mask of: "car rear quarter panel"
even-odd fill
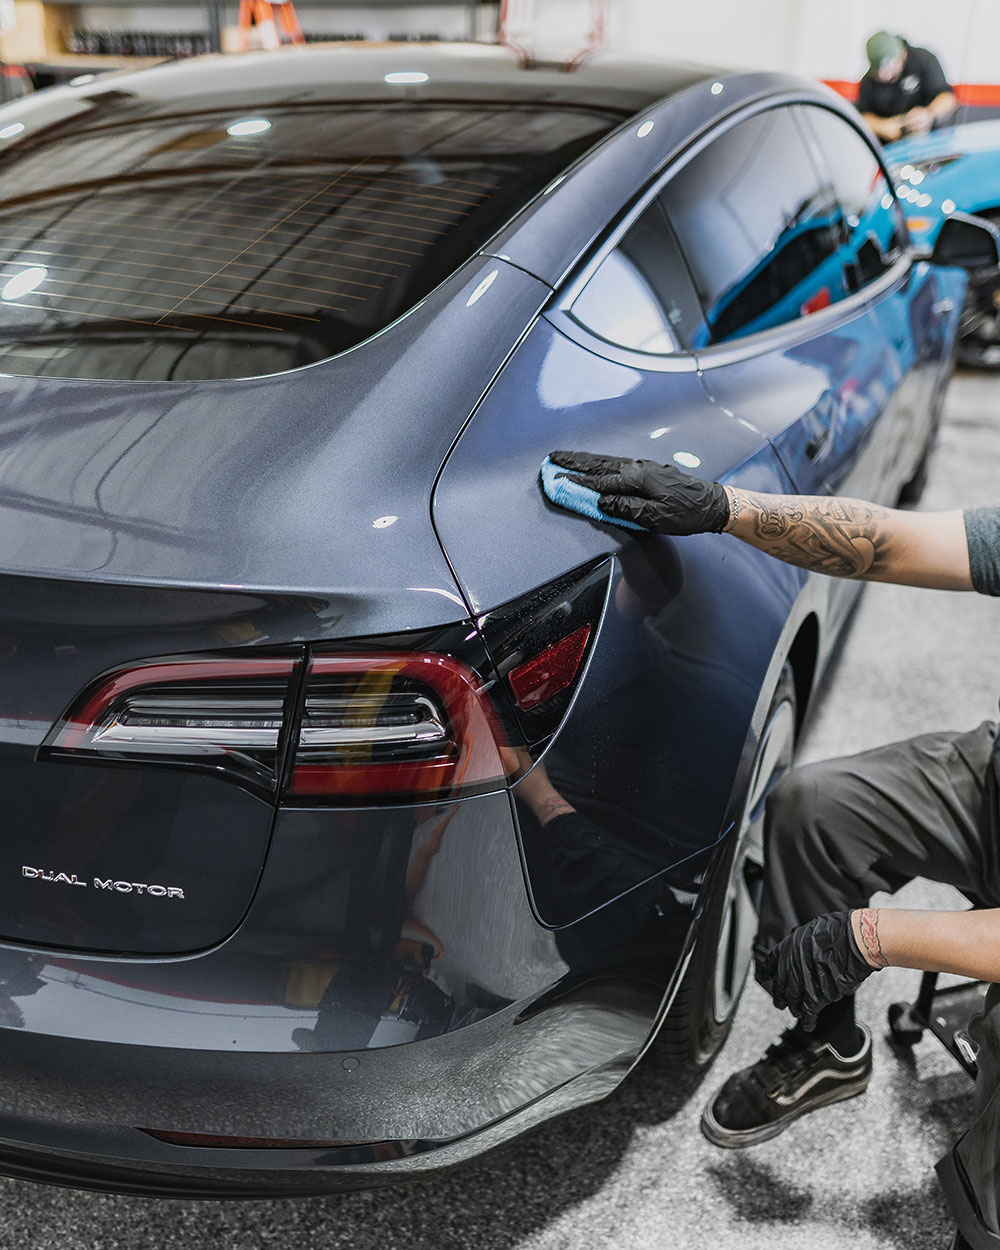
[[[566,447],[698,464],[697,473],[763,491],[788,490],[790,483],[767,440],[748,423],[736,421],[710,401],[696,372],[654,373],[606,360],[572,342],[542,318],[481,404],[443,470],[435,495],[434,521],[463,590],[477,612],[490,609],[589,561],[609,554],[615,557],[615,577],[598,642],[571,714],[542,762],[562,793],[599,825],[626,832],[634,848],[631,872],[635,881],[714,844],[731,820],[731,796],[761,694],[790,618],[802,619],[804,575],[722,535],[678,539],[640,535],[575,516],[546,502],[538,480],[540,462],[553,448]],[[542,837],[522,812],[522,837]]]

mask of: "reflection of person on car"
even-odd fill
[[[597,906],[634,885],[637,879],[634,870],[628,867],[628,848],[593,823],[553,786],[544,764],[540,760],[518,783],[516,793],[524,824],[522,804],[528,809],[540,827],[540,836],[534,839],[537,848],[574,893],[588,899],[591,906]],[[530,766],[530,758],[523,761]]]
[[[0,1028],[23,1028],[25,1023],[23,1012],[14,999],[35,994],[46,984],[36,973],[45,965],[45,957],[10,950],[3,952],[0,961]]]
[[[576,759],[572,742],[564,734],[552,746],[547,758],[534,763],[531,754],[522,748],[508,748],[507,775],[517,781],[514,791],[522,837],[529,842],[534,862],[543,861],[574,896],[571,906],[573,918],[618,896],[664,867],[655,847],[636,834],[622,808],[622,795],[606,785],[604,774],[594,775],[588,762]],[[620,555],[621,576],[615,583],[611,609],[633,634],[640,630],[652,645],[664,645],[656,627],[657,615],[677,596],[684,581],[681,562],[672,544],[662,543],[645,547],[636,545]]]
[[[863,118],[879,139],[889,143],[909,134],[924,133],[950,121],[957,107],[957,100],[937,58],[926,49],[910,45],[900,36],[881,30],[870,37],[865,47],[870,67],[860,82],[857,106]]]

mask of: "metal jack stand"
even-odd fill
[[[976,1049],[967,1032],[968,1020],[981,1008],[986,989],[985,983],[976,981],[967,982],[945,989],[937,989],[938,974],[929,972],[922,975],[918,996],[913,1003],[893,1003],[888,1010],[888,1022],[892,1038],[902,1046],[913,1047],[928,1029],[974,1081],[977,1075]]]

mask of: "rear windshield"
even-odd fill
[[[617,111],[550,104],[417,103],[309,105],[161,112],[125,93],[92,106],[81,117],[19,136],[0,158],[0,372],[106,379],[187,380],[251,376],[281,371],[331,357],[373,335],[415,304],[469,257],[545,184],[623,119]]]

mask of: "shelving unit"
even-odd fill
[[[127,68],[138,68],[172,58],[168,55],[136,55],[131,49],[135,43],[143,44],[142,31],[166,34],[162,26],[167,20],[180,41],[192,44],[190,52],[237,50],[229,31],[235,27],[238,0],[121,0],[101,0],[97,5],[81,0],[49,4],[48,0],[14,0],[16,27],[0,34],[0,62],[27,66],[38,87],[68,80],[78,75]],[[301,0],[296,3],[307,38],[331,40],[365,32],[349,28],[360,24],[357,14],[388,16],[395,10],[461,10],[465,12],[464,33],[450,37],[474,39],[480,36],[483,10],[497,7],[497,0]],[[129,15],[118,30],[119,39],[105,38],[100,42],[111,45],[108,51],[96,52],[92,47],[74,48],[74,31],[91,30],[113,36],[114,29],[103,10],[116,10]],[[347,31],[310,30],[310,15],[322,12],[324,20],[318,24],[327,27],[331,13],[344,12]],[[92,26],[87,12],[102,11],[102,21]],[[113,48],[118,41],[128,50],[123,55]],[[412,33],[416,36],[430,33],[423,29]]]

